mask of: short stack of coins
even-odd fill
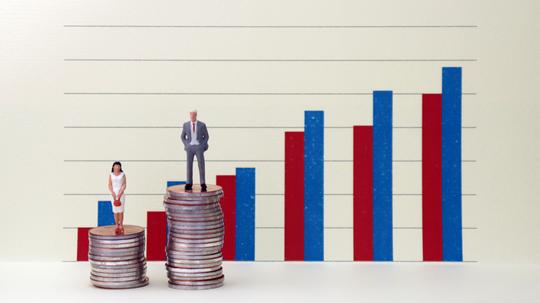
[[[90,279],[92,284],[97,287],[104,288],[113,289],[134,288],[148,285],[148,279],[146,276],[146,260],[144,255],[145,247],[145,237],[144,228],[132,225],[124,225],[124,234],[115,235],[116,225],[111,225],[94,228],[89,231],[89,252],[88,256],[91,267],[91,274]]]
[[[202,192],[200,185],[194,185],[192,190],[184,191],[184,185],[168,187],[164,202],[164,206],[167,214],[168,234],[166,251],[167,257],[166,265],[169,281],[169,287],[177,289],[208,289],[223,286],[224,280],[222,265],[222,251],[224,236],[224,230],[223,213],[219,202],[223,194],[222,187],[215,185],[208,185],[207,192]]]

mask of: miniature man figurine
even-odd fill
[[[205,183],[205,166],[204,153],[208,148],[208,143],[209,135],[205,123],[197,120],[197,110],[190,111],[190,121],[184,123],[181,136],[182,141],[184,145],[184,149],[187,154],[187,182],[185,186],[185,190],[192,190],[193,182],[193,164],[194,156],[197,157],[199,172],[201,187],[201,191],[206,191],[207,187]]]

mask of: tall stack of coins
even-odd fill
[[[148,284],[148,279],[146,276],[146,260],[144,255],[145,243],[145,239],[144,228],[132,225],[124,225],[124,234],[119,235],[115,235],[115,225],[111,225],[94,228],[89,231],[89,261],[91,265],[91,282],[95,287],[115,289],[140,287]]]
[[[179,289],[207,289],[220,287],[225,282],[222,267],[222,251],[224,236],[224,229],[223,214],[219,202],[223,194],[222,187],[215,185],[208,185],[207,192],[202,192],[199,185],[194,185],[193,190],[185,191],[183,185],[168,187],[164,202],[169,232],[166,250],[167,258],[166,266],[169,280],[169,287]]]

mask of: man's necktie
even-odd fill
[[[196,123],[192,122],[192,127],[194,133],[195,131],[195,124]]]

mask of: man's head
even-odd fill
[[[190,120],[194,122],[195,121],[197,120],[197,112],[196,110],[192,110],[190,113]]]

